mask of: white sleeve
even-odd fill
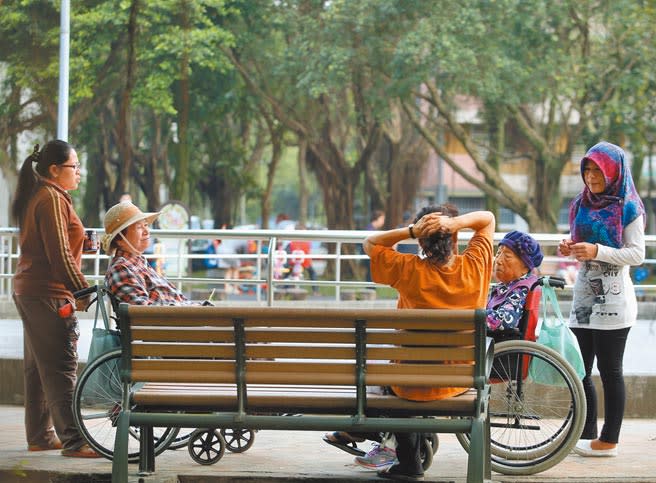
[[[620,266],[630,265],[634,266],[642,264],[645,258],[645,246],[644,223],[643,217],[641,215],[623,229],[623,239],[624,245],[620,248],[615,248],[599,244],[597,244],[598,252],[595,259],[601,261]]]

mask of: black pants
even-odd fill
[[[625,401],[625,386],[623,374],[623,357],[628,335],[630,328],[611,330],[605,330],[572,328],[577,338],[582,354],[586,373],[583,384],[587,401],[587,416],[581,439],[594,439],[598,438],[597,419],[597,401],[595,389],[591,376],[592,367],[595,359],[597,359],[597,366],[603,386],[605,411],[604,422],[599,440],[610,443],[617,443],[624,415]]]
[[[420,449],[422,437],[425,437],[423,433],[395,433],[395,437],[397,441],[396,455],[399,462],[399,469],[402,473],[410,475],[420,475],[424,473],[422,465]]]

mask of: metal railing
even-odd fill
[[[237,284],[253,292],[256,301],[274,305],[276,290],[286,286],[292,286],[304,289],[312,287],[331,287],[336,301],[342,300],[344,292],[377,287],[374,283],[357,278],[357,274],[365,271],[357,269],[358,264],[365,262],[369,258],[358,249],[364,238],[372,232],[337,230],[151,230],[151,237],[166,248],[161,252],[144,254],[148,259],[163,262],[165,266],[165,276],[181,290],[187,294],[199,286],[207,289],[228,284]],[[316,280],[282,278],[276,273],[284,259],[292,256],[283,252],[282,247],[292,240],[312,241],[313,251],[309,254],[294,256],[299,259],[309,258],[322,275]],[[12,280],[19,254],[18,241],[18,230],[14,228],[0,228],[0,299],[10,297],[12,292]],[[214,270],[192,270],[194,262],[210,260],[216,261],[239,259],[242,271],[248,273],[249,278],[225,278]],[[90,255],[83,255],[83,272],[91,283],[102,281],[110,258],[101,252]],[[241,253],[202,253],[200,248],[215,239],[224,240],[238,240],[255,248]],[[533,234],[547,253],[554,252],[559,241],[563,238],[563,234]],[[542,274],[555,274],[565,259],[554,255],[546,255],[541,268]],[[656,292],[656,285],[639,284],[639,290],[651,293]],[[656,247],[656,236],[648,235],[645,242],[648,248]],[[471,236],[471,232],[459,233],[459,243],[465,244]],[[649,268],[656,263],[656,259],[647,259],[644,264]],[[495,233],[495,243],[503,237],[504,233]],[[103,233],[103,229],[97,229],[99,236]]]

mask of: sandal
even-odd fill
[[[61,442],[58,438],[56,438],[51,442],[44,444],[46,445],[32,444],[28,445],[28,451],[32,452],[41,451],[45,451],[61,449],[63,446]]]
[[[354,438],[346,432],[336,431],[325,435],[324,434],[323,441],[353,455],[360,456],[364,456],[366,452],[358,448],[356,442],[364,442],[365,440],[361,438]]]
[[[68,457],[81,458],[99,458],[102,456],[91,448],[88,444],[85,444],[80,447],[76,449],[63,449],[61,452],[62,456]]]

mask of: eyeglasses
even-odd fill
[[[79,171],[81,167],[81,165],[80,163],[77,163],[73,164],[63,164],[59,165],[60,167],[71,168],[72,168]]]

